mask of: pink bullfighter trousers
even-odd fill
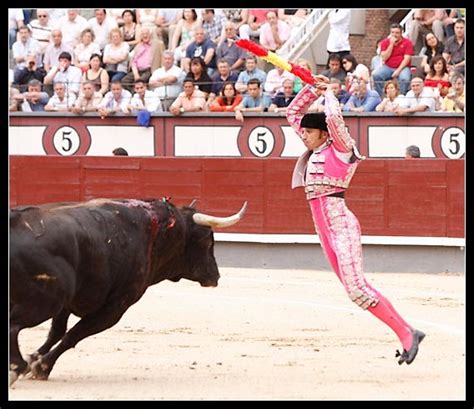
[[[367,282],[363,274],[363,265],[360,224],[354,214],[347,208],[344,198],[323,196],[309,201],[315,227],[320,239],[323,250],[332,268],[342,283],[351,300],[362,308],[366,309],[390,327],[396,334],[405,349],[409,350],[412,344],[412,334],[410,325],[405,322],[386,298]]]

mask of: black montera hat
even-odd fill
[[[327,132],[328,131],[327,124],[325,119],[326,117],[325,113],[320,112],[322,113],[309,113],[304,115],[301,121],[300,127],[307,128],[319,129]]]

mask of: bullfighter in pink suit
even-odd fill
[[[396,357],[400,356],[398,363],[410,364],[416,357],[419,344],[425,337],[424,333],[411,327],[397,312],[389,301],[378,291],[367,282],[363,274],[363,263],[360,226],[358,220],[345,204],[344,194],[359,163],[363,159],[358,152],[354,141],[347,132],[339,104],[325,76],[316,76],[320,82],[315,86],[325,93],[325,113],[306,113],[309,107],[318,97],[314,86],[306,85],[287,108],[287,120],[302,140],[308,150],[298,159],[293,173],[292,188],[304,187],[311,210],[316,231],[319,236],[322,248],[332,268],[342,283],[351,300],[363,309],[367,310],[389,326],[397,335],[403,347],[402,354],[397,350]]]

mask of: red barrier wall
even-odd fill
[[[10,156],[10,206],[63,201],[81,201],[99,197],[122,198],[145,198],[171,196],[177,206],[189,204],[194,198],[198,200],[196,206],[203,212],[224,216],[237,211],[245,199],[249,203],[247,213],[241,223],[224,231],[228,232],[298,234],[314,233],[310,212],[302,189],[291,190],[290,185],[294,159],[269,158],[265,159],[241,158],[236,159],[192,158],[91,157],[87,156],[62,157],[45,156]],[[346,194],[347,204],[359,218],[363,235],[403,236],[464,237],[464,160],[421,160],[366,160],[361,163]]]

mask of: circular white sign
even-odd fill
[[[453,159],[457,159],[461,157],[465,154],[466,145],[465,132],[461,128],[455,127],[450,127],[445,130],[441,136],[441,148],[443,152],[448,158]]]
[[[79,135],[75,129],[71,127],[67,126],[63,126],[56,131],[53,137],[53,143],[55,148],[61,155],[65,156],[69,156],[74,154],[79,149],[80,143],[80,139]]]
[[[269,128],[262,126],[260,126],[253,129],[248,138],[249,149],[255,156],[260,157],[264,157],[269,156],[272,152],[274,148],[275,144],[275,138],[273,134]]]

